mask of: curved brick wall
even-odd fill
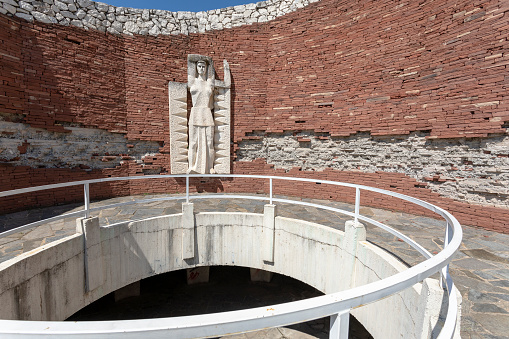
[[[383,0],[351,3],[338,0],[322,0],[268,22],[186,35],[114,35],[91,29],[28,21],[6,15],[0,16],[0,80],[2,84],[0,96],[0,158],[1,190],[53,182],[107,176],[165,173],[169,170],[168,81],[186,82],[186,56],[190,53],[210,55],[217,61],[228,59],[232,70],[233,172],[306,176],[366,184],[404,193],[435,203],[451,211],[462,223],[509,233],[508,195],[509,173],[509,103],[507,95],[509,55],[509,8],[503,0],[459,3],[447,0],[422,4]],[[119,183],[92,190],[97,196],[183,190],[180,182],[163,182],[148,187],[143,181],[130,184]],[[23,207],[76,200],[82,190],[77,189],[74,195],[69,192],[56,192],[43,196],[18,197],[0,201],[0,209],[10,211]],[[249,190],[253,183],[225,182],[196,183],[196,190]],[[305,194],[311,197],[344,199],[345,193],[321,187],[306,187]],[[392,201],[381,201],[373,194],[361,197],[364,204],[420,212]],[[107,140],[115,146],[85,150],[94,140]],[[302,195],[303,186],[278,187],[282,191]],[[65,143],[69,148],[54,150],[55,141]]]

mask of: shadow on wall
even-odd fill
[[[14,18],[1,17],[2,33],[0,37],[13,49],[8,51],[16,62],[0,68],[1,75],[6,77],[5,89],[8,94],[7,102],[0,101],[0,109],[6,107],[0,118],[8,122],[24,123],[33,128],[57,133],[57,139],[48,141],[65,143],[65,137],[58,141],[58,133],[70,133],[69,127],[99,127],[112,132],[125,133],[126,118],[125,98],[126,94],[123,39],[112,35],[106,35],[97,31],[87,31],[59,25],[33,24]],[[24,166],[11,166],[8,161],[0,164],[0,173],[5,178],[18,178],[14,180],[6,180],[0,183],[0,191],[45,184],[97,178],[105,176],[101,171],[86,171],[88,164],[74,168],[32,168]],[[55,203],[62,204],[83,201],[83,187],[76,186],[71,188],[53,190],[45,192],[22,195],[4,199],[0,203],[4,212],[16,211],[16,206],[48,206]],[[94,198],[109,197],[114,193],[118,195],[125,191],[124,183],[101,185],[101,190],[96,190]],[[30,136],[23,137],[24,143],[19,151],[22,155],[31,149],[31,142],[42,142],[30,140]],[[44,147],[44,152],[52,153],[52,147]],[[39,156],[53,157],[57,154],[40,154]],[[9,101],[17,102],[14,107],[9,107]]]
[[[23,112],[26,122],[32,126],[54,131],[65,132],[65,125],[78,125],[90,127],[100,127],[112,132],[125,132],[126,116],[125,99],[126,95],[123,39],[112,35],[106,35],[96,31],[79,30],[59,25],[33,25],[24,22],[21,26],[21,35],[23,39],[22,61],[24,68],[23,84],[25,88]],[[47,48],[59,44],[60,48]]]

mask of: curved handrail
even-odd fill
[[[50,189],[81,185],[85,185],[85,210],[50,218],[54,220],[77,215],[87,215],[93,211],[134,203],[168,200],[227,197],[275,201],[303,205],[332,210],[360,219],[382,228],[397,236],[421,253],[427,260],[385,279],[344,291],[305,300],[259,308],[231,312],[194,316],[123,321],[77,322],[19,321],[0,320],[0,332],[14,336],[18,334],[25,337],[34,335],[39,336],[71,335],[75,337],[95,338],[120,335],[124,338],[135,337],[147,332],[154,337],[166,336],[171,332],[172,337],[183,337],[196,336],[203,337],[216,336],[249,331],[267,327],[282,326],[340,313],[346,310],[373,302],[398,292],[440,271],[446,283],[445,287],[449,296],[449,304],[446,321],[438,338],[450,338],[454,335],[457,313],[457,304],[454,285],[446,267],[461,244],[462,232],[459,222],[449,213],[441,208],[416,198],[382,189],[361,185],[324,180],[276,176],[244,175],[203,175],[159,175],[105,178],[39,186],[0,192],[1,197]],[[444,244],[444,249],[434,256],[410,238],[384,224],[359,214],[360,190],[372,191],[414,203],[442,216],[447,222],[446,240]],[[90,209],[89,204],[89,184],[123,180],[162,179],[166,178],[186,178],[186,196],[149,199],[106,205]],[[273,197],[272,190],[273,180],[286,180],[336,185],[356,189],[355,213],[322,205]],[[270,180],[270,197],[255,197],[247,195],[224,195],[218,194],[193,196],[189,195],[189,178],[254,178]],[[0,237],[48,222],[47,219],[1,233]]]

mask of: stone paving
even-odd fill
[[[450,268],[455,284],[463,296],[461,330],[461,337],[468,339],[487,338],[492,339],[509,338],[509,236],[464,225],[463,243]],[[444,221],[397,212],[392,212],[373,208],[361,207],[361,214],[382,222],[400,231],[415,240],[433,253],[441,249],[444,230]],[[0,239],[0,263],[47,243],[75,233],[75,218],[68,218],[40,226],[31,230],[14,234]],[[129,205],[106,209],[91,214],[99,216],[101,225],[112,224],[118,222],[181,212],[180,201],[171,200]],[[302,219],[340,229],[344,229],[344,222],[350,218],[338,213],[302,206],[277,203],[278,207],[278,215]],[[368,240],[394,254],[406,264],[411,265],[421,262],[423,258],[410,246],[388,233],[371,225],[367,225]],[[45,218],[82,209],[80,205],[68,205],[37,209],[0,216],[0,232],[14,227]],[[216,199],[204,200],[193,200],[196,212],[203,211],[248,212],[262,213],[265,201],[251,200]],[[142,196],[120,197],[93,203],[91,208],[121,202],[163,197],[166,195],[144,195]],[[353,211],[353,206],[348,204],[317,200],[312,202]],[[272,331],[265,333],[275,338],[284,337],[285,333]]]

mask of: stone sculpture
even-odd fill
[[[203,57],[196,55],[188,55],[188,86],[192,99],[192,106],[188,122],[189,134],[188,141],[188,173],[214,174],[214,122],[212,112],[213,107],[214,76],[212,59]]]
[[[216,80],[213,59],[204,55],[188,55],[188,84],[169,82],[170,116],[170,150],[171,174],[195,173],[206,174],[221,173],[225,174],[230,173],[230,72],[228,63],[224,59],[224,81]],[[189,111],[187,105],[188,88],[191,96],[192,106]]]

